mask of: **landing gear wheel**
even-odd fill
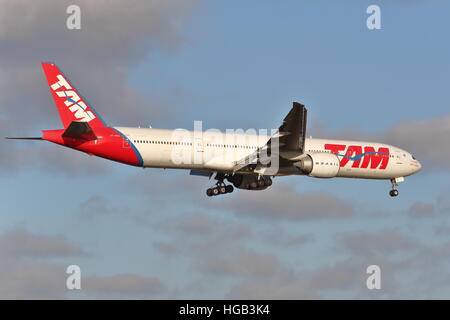
[[[393,197],[397,197],[399,195],[399,191],[395,188],[398,186],[398,182],[401,182],[405,179],[401,177],[399,178],[390,179],[392,187],[391,191],[389,193],[390,196]]]
[[[234,189],[232,185],[227,185],[224,183],[224,179],[226,179],[228,175],[221,174],[217,174],[215,178],[217,181],[215,187],[210,188],[206,190],[206,193],[208,197],[215,196],[229,193],[233,193]]]
[[[399,195],[399,191],[396,189],[392,189],[389,193],[389,194],[391,197],[395,197]]]
[[[265,186],[265,182],[264,179],[260,179],[259,181],[258,179],[258,187],[262,187],[261,188]]]
[[[226,193],[232,193],[234,189],[232,185],[228,185],[224,188],[226,188]]]
[[[269,187],[270,186],[272,185],[272,180],[269,178],[265,180],[265,186]]]

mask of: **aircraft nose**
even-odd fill
[[[415,160],[415,166],[414,173],[419,172],[422,168],[422,167],[421,163],[417,160]]]

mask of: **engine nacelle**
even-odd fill
[[[238,189],[257,190],[263,190],[267,188],[272,185],[272,179],[267,176],[260,176],[258,180],[258,175],[249,175],[235,174],[232,176],[228,176],[227,179],[230,182]]]
[[[308,154],[298,162],[294,164],[303,172],[307,175],[312,177],[325,178],[329,178],[336,177],[340,169],[340,159],[335,154],[327,153],[311,153]]]

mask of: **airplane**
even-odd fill
[[[265,190],[273,184],[273,177],[295,175],[319,178],[333,178],[337,177],[390,180],[392,188],[389,192],[390,197],[397,197],[399,192],[396,188],[404,178],[420,171],[422,167],[420,163],[411,153],[394,146],[375,142],[306,138],[307,108],[299,102],[293,102],[293,106],[278,129],[271,134],[258,134],[243,132],[224,133],[208,130],[197,130],[191,131],[180,129],[172,130],[149,128],[115,127],[108,126],[94,109],[53,62],[43,62],[42,66],[52,95],[64,129],[50,130],[43,130],[41,137],[12,137],[6,139],[35,140],[44,140],[93,155],[125,164],[144,168],[187,169],[193,175],[212,177],[217,181],[214,186],[206,190],[207,196],[215,196],[233,192],[234,188],[249,190]]]

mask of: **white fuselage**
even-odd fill
[[[143,167],[156,168],[191,169],[228,173],[232,172],[236,163],[265,145],[271,137],[266,135],[256,135],[241,133],[223,133],[210,131],[167,130],[163,129],[116,127],[131,143],[124,144],[124,148],[135,148],[142,158]],[[338,155],[341,160],[337,177],[378,179],[391,179],[410,175],[420,170],[420,164],[409,152],[393,146],[374,142],[353,141],[309,138],[305,142],[305,154],[318,153],[333,153]],[[279,171],[276,175],[304,174],[294,166],[283,167],[281,162]],[[377,158],[371,158],[374,151],[386,151],[381,153],[387,159]]]

